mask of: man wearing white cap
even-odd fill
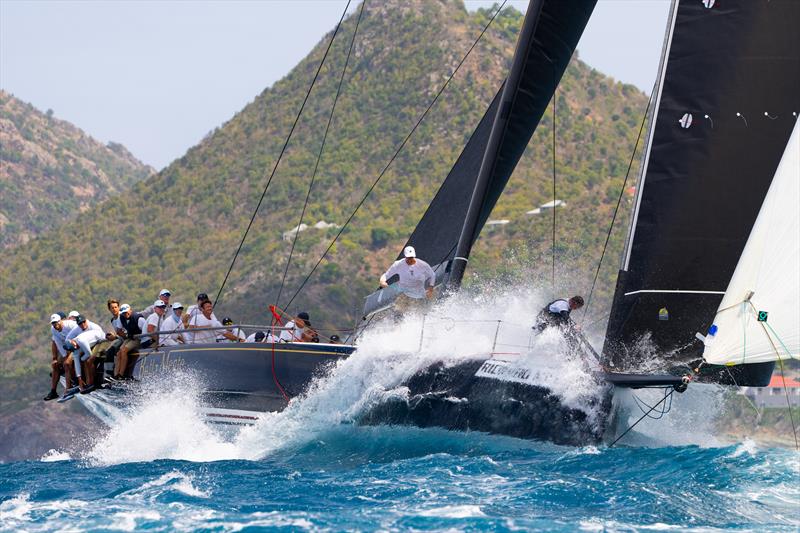
[[[52,356],[51,365],[51,389],[47,396],[44,397],[44,401],[52,400],[58,397],[57,390],[57,386],[60,375],[65,374],[66,388],[72,387],[72,373],[70,364],[67,360],[68,354],[64,346],[67,336],[78,325],[75,321],[61,318],[59,314],[55,313],[50,316],[51,334],[51,352]]]
[[[184,308],[180,302],[176,302],[171,305],[173,314],[165,318],[161,326],[163,331],[170,331],[183,330],[184,328],[182,320],[182,316]],[[163,335],[160,344],[162,346],[171,346],[179,344],[184,344],[185,340],[182,333],[173,333],[171,334]]]
[[[100,325],[90,321],[81,315],[77,317],[77,328],[72,329],[66,338],[66,346],[73,352],[74,366],[81,392],[88,392],[94,388],[94,358],[93,347],[100,342],[105,341],[105,333]],[[86,380],[83,379],[82,367],[85,362],[86,366]]]
[[[115,359],[114,379],[122,379],[127,376],[134,365],[138,357],[135,353],[142,345],[142,340],[139,336],[146,328],[146,319],[139,313],[135,313],[129,304],[123,303],[120,308],[120,322],[125,332],[126,339],[119,350]]]
[[[170,307],[170,302],[171,292],[167,289],[162,289],[159,293],[158,300],[161,300],[166,306],[166,310],[167,316],[172,314]],[[141,311],[141,314],[147,318],[155,312],[155,305],[153,304]]]
[[[154,301],[153,307],[154,311],[147,319],[145,333],[151,333],[161,331],[167,308],[167,304],[161,299]],[[152,345],[157,348],[158,344],[158,335],[150,335],[142,337],[142,343],[146,343],[148,339],[152,339]]]
[[[420,300],[426,297],[429,299],[433,298],[433,290],[435,283],[435,273],[428,263],[416,257],[415,249],[411,246],[405,246],[403,253],[404,258],[394,262],[380,278],[380,285],[383,289],[389,286],[388,280],[395,276],[399,278],[395,285],[398,291],[410,298]]]

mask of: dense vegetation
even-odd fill
[[[99,202],[126,190],[153,173],[153,169],[134,158],[122,145],[112,142],[105,145],[93,139],[72,124],[54,117],[52,110],[42,112],[0,89],[0,249],[26,243],[32,238],[72,219],[80,212]]]
[[[55,310],[79,309],[93,318],[103,317],[106,297],[114,296],[141,308],[152,301],[161,287],[168,287],[179,301],[190,302],[199,290],[214,295],[225,273],[332,32],[287,75],[179,159],[123,196],[115,196],[86,210],[70,228],[57,228],[0,259],[3,287],[0,296],[0,356],[5,377],[39,368],[47,361],[47,317]],[[370,2],[366,9],[304,222],[342,224],[488,19],[489,11],[467,12],[459,2]],[[504,11],[347,229],[289,311],[308,308],[317,326],[345,327],[353,323],[365,297],[402,246],[462,148],[504,77],[522,15],[510,8]],[[557,290],[581,293],[589,290],[646,104],[646,96],[634,87],[615,82],[581,62],[576,54],[557,93],[557,196],[568,204],[557,212]],[[266,304],[274,303],[291,245],[281,235],[297,223],[356,17],[351,15],[344,23],[221,298],[218,316],[229,314],[237,320],[266,322]],[[526,212],[552,199],[552,114],[549,110],[492,216],[512,220],[501,229],[487,229],[476,246],[470,273],[549,286],[552,213],[527,216]],[[285,304],[338,230],[334,227],[301,232],[281,302]],[[589,314],[602,318],[610,293],[627,216],[623,214],[605,261],[598,301]],[[65,256],[65,241],[74,248]]]

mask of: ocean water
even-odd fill
[[[526,353],[559,353],[561,341],[556,334],[530,339],[529,326],[514,323],[532,312],[529,296],[501,294],[502,307],[492,297],[446,302],[424,320],[413,316],[399,324],[379,326],[361,340],[358,355],[341,362],[280,413],[267,414],[253,426],[229,435],[205,423],[199,398],[203,377],[186,374],[146,383],[127,409],[111,413],[110,427],[34,461],[0,464],[0,531],[105,530],[191,530],[230,531],[271,529],[300,530],[528,530],[559,531],[710,530],[797,531],[800,527],[800,454],[794,450],[760,447],[751,441],[726,445],[715,433],[713,420],[725,399],[719,388],[694,386],[674,398],[672,409],[658,420],[646,419],[615,446],[566,447],[487,434],[388,426],[363,427],[353,423],[358,414],[378,401],[406,394],[401,380],[429,361],[480,354],[494,346],[523,365],[541,366]],[[581,363],[557,355],[540,376],[565,403],[578,408],[598,392]],[[641,416],[635,402],[656,403],[660,391],[617,394],[614,405],[623,428]],[[487,310],[504,309],[487,320]]]

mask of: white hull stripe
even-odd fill
[[[625,293],[625,296],[628,296],[643,293],[668,293],[691,294],[711,294],[724,295],[726,291],[711,291],[689,290],[639,290]]]

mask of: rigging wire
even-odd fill
[[[276,300],[274,305],[279,306],[281,296],[283,291],[297,241],[300,233],[299,228],[303,221],[317,174],[321,159],[336,107],[340,95],[348,65],[351,57],[360,23],[367,0],[363,0],[358,16],[353,34],[339,81],[320,147],[300,217],[290,250]]]
[[[348,0],[344,10],[317,69],[290,130],[287,136],[267,182],[246,228],[226,274],[214,300],[213,306],[216,306],[249,232],[266,195],[268,189],[274,177],[279,164],[285,152],[289,142],[302,114],[311,92],[316,82],[330,50],[334,40],[338,32],[350,6],[351,0]]]
[[[451,74],[442,86],[409,132],[400,144],[394,153],[340,229],[314,266],[295,292],[286,305],[287,309],[303,289],[311,277],[333,247],[377,185],[381,180],[404,147],[433,107],[490,26],[505,5],[508,0],[504,0],[497,9]]]
[[[629,427],[618,437],[609,445],[609,448],[613,447],[614,445],[626,435],[654,410],[661,404],[671,397],[675,390],[670,390],[661,400],[654,405],[646,412],[633,424]]]
[[[626,186],[639,144],[644,126],[647,121],[647,117],[656,91],[654,86],[652,91],[645,110],[634,147],[625,176],[612,217],[598,264],[596,270],[589,294],[586,301],[583,314],[581,318],[581,324],[585,322],[586,317],[592,298],[602,264],[610,239],[616,218],[617,217]]]
[[[556,261],[555,257],[556,251],[556,208],[557,210],[556,199],[556,108],[557,93],[556,66],[552,62],[553,72],[553,116],[552,120],[553,124],[552,131],[552,159],[553,181],[553,206],[552,243],[552,274],[551,281],[553,298],[556,297],[555,279]]]

